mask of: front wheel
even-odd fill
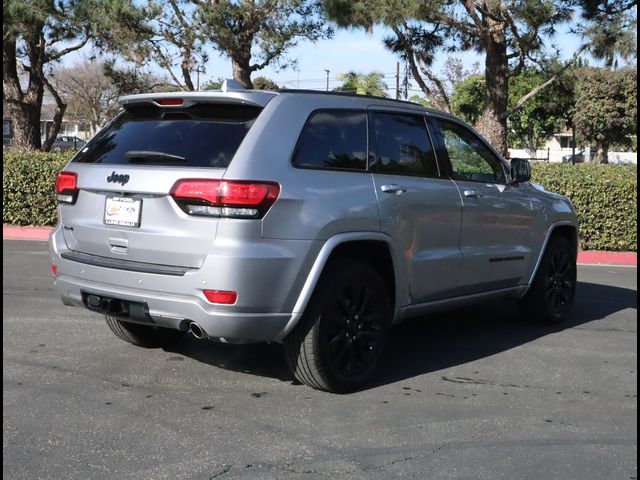
[[[320,280],[301,321],[285,340],[285,350],[288,364],[296,379],[314,388],[337,393],[352,391],[362,387],[371,379],[379,363],[385,346],[386,334],[391,322],[391,305],[385,284],[374,269],[364,263],[348,262],[341,265],[333,264]]]
[[[565,237],[552,237],[545,252],[534,281],[529,291],[519,303],[522,310],[528,319],[541,323],[552,324],[558,324],[568,317],[573,305],[577,280],[576,253],[575,249]]]
[[[106,323],[110,329],[117,337],[126,342],[134,345],[146,348],[158,348],[171,345],[184,335],[182,331],[166,328],[137,324],[123,321],[111,316],[105,316]]]

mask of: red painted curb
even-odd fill
[[[579,251],[577,261],[580,264],[596,265],[600,264],[604,265],[627,266],[637,266],[637,253],[633,252],[614,252],[592,251]]]
[[[615,252],[593,251],[579,251],[577,260],[579,264],[596,265],[636,266],[637,266],[637,253],[633,252]],[[37,240],[47,241],[50,233],[53,229],[52,227],[24,227],[3,225],[3,239]]]
[[[33,240],[47,241],[50,233],[53,229],[52,227],[29,227],[11,226],[3,225],[3,239],[10,239]]]

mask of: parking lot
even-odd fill
[[[7,479],[316,479],[333,478],[366,479],[410,478],[423,479],[637,479],[637,268],[580,266],[576,309],[569,323],[558,328],[524,324],[512,303],[505,302],[408,321],[394,330],[384,365],[373,387],[350,395],[330,395],[291,382],[279,345],[235,346],[199,341],[188,335],[170,350],[144,350],[115,339],[99,316],[80,309],[63,306],[52,290],[46,242],[3,241],[3,473]]]

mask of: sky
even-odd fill
[[[327,70],[329,70],[329,90],[343,84],[335,77],[340,73],[355,71],[359,73],[379,72],[383,73],[389,96],[395,97],[396,62],[400,59],[385,49],[382,42],[385,36],[389,35],[389,31],[382,27],[376,27],[371,34],[361,30],[336,30],[332,39],[322,40],[315,43],[302,42],[288,52],[288,57],[297,60],[297,67],[280,70],[274,66],[269,66],[262,70],[254,73],[251,77],[266,76],[285,88],[326,89]],[[200,86],[204,85],[208,80],[216,80],[220,78],[232,78],[231,61],[212,49],[209,53],[210,60],[205,66],[205,72],[200,75]],[[560,54],[563,59],[569,59],[579,46],[580,40],[565,29],[559,33],[555,39],[549,42],[549,48],[552,44],[561,45]],[[476,61],[480,64],[481,70],[485,57],[474,52],[461,52],[454,55],[462,60],[465,69],[470,70]],[[64,59],[64,65],[70,65],[81,60],[83,56],[90,56],[90,52],[87,48],[69,55]],[[436,75],[440,74],[446,58],[445,54],[438,54],[433,69]],[[409,96],[421,93],[414,81],[409,88]],[[401,62],[401,82],[404,72],[404,66]],[[192,77],[196,84],[196,73]]]

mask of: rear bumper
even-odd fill
[[[276,244],[265,244],[260,247],[261,256],[256,259],[256,248],[239,248],[234,251],[226,250],[224,255],[208,255],[201,268],[176,276],[108,268],[62,258],[61,254],[69,251],[59,228],[52,233],[50,244],[50,260],[58,267],[53,286],[66,305],[86,307],[82,295],[95,295],[143,305],[147,312],[146,319],[128,318],[131,322],[152,324],[173,329],[186,330],[190,322],[195,322],[211,337],[244,342],[281,340],[284,329],[291,318],[294,305],[309,268],[306,264],[315,258],[315,242],[303,241],[280,241]],[[209,303],[202,293],[203,289],[229,290],[239,292],[237,305],[217,305]]]
[[[192,321],[197,323],[210,337],[228,340],[254,342],[278,340],[282,331],[291,317],[290,313],[232,313],[218,312],[206,308],[196,300],[172,297],[155,297],[146,292],[137,292],[126,289],[119,289],[95,283],[74,281],[74,279],[67,276],[59,276],[54,283],[56,290],[60,292],[62,301],[65,305],[87,308],[83,303],[82,292],[137,303],[144,303],[148,308],[149,321],[142,321],[134,319],[125,319],[134,323],[151,324],[157,326],[186,331]]]

